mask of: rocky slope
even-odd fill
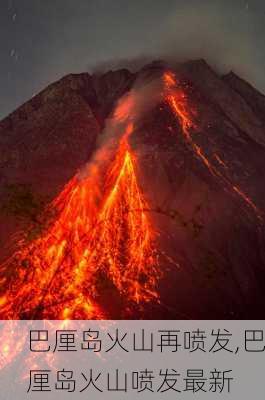
[[[159,306],[148,307],[140,313],[140,317],[157,318],[265,318],[265,303],[263,297],[265,286],[265,238],[264,234],[265,208],[265,97],[233,73],[220,77],[202,60],[170,66],[180,83],[190,108],[195,110],[194,124],[190,129],[190,136],[183,134],[183,125],[169,107],[166,101],[162,101],[142,118],[137,125],[131,144],[138,156],[141,185],[150,205],[150,212],[159,233],[160,248],[166,256],[162,257],[160,268],[165,272],[160,284],[161,302]],[[42,210],[83,164],[87,162],[95,150],[97,141],[118,99],[135,85],[161,76],[170,67],[162,62],[154,62],[134,74],[124,69],[95,76],[87,74],[70,75],[51,85],[2,121],[0,125],[0,186],[1,204],[0,237],[0,255],[3,260],[17,246],[13,236],[37,219]]]

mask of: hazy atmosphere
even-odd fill
[[[181,60],[193,58],[204,58],[221,73],[232,69],[259,89],[265,92],[265,78],[264,74],[265,60],[264,42],[265,34],[265,3],[261,0],[246,1],[240,0],[223,0],[197,1],[171,0],[156,1],[152,0],[131,1],[117,0],[112,1],[94,0],[0,0],[0,34],[1,52],[0,75],[0,118],[4,117],[47,85],[66,74],[93,70],[100,68],[134,65],[138,66],[142,61],[169,56]]]

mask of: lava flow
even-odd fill
[[[171,109],[181,124],[183,134],[186,142],[191,147],[195,154],[203,163],[209,171],[212,174],[222,179],[226,185],[252,209],[259,220],[264,221],[260,211],[252,200],[237,186],[226,177],[224,175],[219,169],[215,167],[199,145],[195,143],[190,131],[198,129],[195,122],[196,118],[196,113],[191,106],[186,95],[179,84],[174,74],[170,71],[164,73],[163,78],[166,91],[165,98]],[[229,169],[219,155],[215,153],[214,156],[222,167]]]
[[[184,135],[185,139],[192,148],[197,156],[198,156],[209,170],[213,173],[215,171],[207,158],[203,153],[200,147],[194,142],[190,133],[190,128],[196,128],[196,125],[194,121],[193,115],[196,114],[189,105],[185,94],[182,90],[178,84],[174,74],[170,72],[166,72],[164,75],[164,81],[167,92],[166,95],[166,99],[171,108],[181,123],[183,135]]]
[[[67,185],[60,195],[55,199],[49,208],[57,210],[57,217],[43,235],[15,253],[1,268],[5,271],[14,271],[9,287],[0,299],[0,318],[5,319],[34,319],[38,318],[57,319],[95,319],[106,318],[105,312],[100,305],[100,299],[106,287],[116,291],[128,304],[145,302],[158,298],[156,287],[159,274],[157,270],[157,256],[154,245],[155,234],[146,211],[148,207],[139,187],[136,174],[137,160],[129,145],[128,138],[134,127],[129,123],[119,142],[117,152],[105,175],[100,171],[106,178],[103,189],[99,190],[99,171],[91,166],[89,175],[81,179],[77,174]]]

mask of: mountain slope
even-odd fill
[[[51,85],[0,123],[0,185],[2,209],[0,235],[3,259],[17,248],[12,236],[17,232],[29,230],[29,224],[38,224],[42,211],[84,164],[90,160],[101,140],[102,133],[119,100],[130,91],[155,82],[155,96],[160,89],[164,95],[148,107],[148,112],[142,112],[129,139],[130,145],[137,158],[137,178],[148,205],[147,212],[157,233],[157,247],[160,253],[159,268],[163,275],[157,284],[161,302],[126,309],[121,298],[115,307],[109,305],[103,292],[99,300],[111,317],[184,318],[264,318],[265,261],[264,224],[265,198],[264,187],[265,151],[264,96],[234,74],[220,77],[202,59],[172,66],[160,61],[146,66],[135,74],[122,70],[94,76],[88,74],[70,75]],[[141,100],[141,107],[152,102],[152,92],[144,90]],[[9,273],[12,281],[12,271],[3,270],[3,276]],[[7,288],[3,285],[3,296]]]

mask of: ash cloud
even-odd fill
[[[265,53],[263,47],[265,36],[265,3],[257,0],[248,3],[242,0],[228,1],[209,0],[200,2],[192,0],[188,3],[180,1],[174,2],[168,12],[161,16],[160,23],[155,27],[149,26],[149,40],[145,41],[144,26],[142,31],[143,40],[138,49],[131,47],[124,51],[128,53],[128,58],[112,57],[90,67],[90,71],[105,71],[124,67],[134,71],[155,59],[162,59],[180,62],[192,59],[199,59],[203,58],[215,69],[221,74],[225,74],[231,70],[254,85],[259,90],[265,92],[265,80],[264,76],[265,62]]]
[[[188,59],[203,58],[221,73],[225,73],[231,70],[250,82],[261,91],[265,92],[265,53],[264,49],[265,27],[265,4],[263,0],[188,0],[165,0],[161,1],[147,0],[117,0],[113,1],[95,0],[64,0],[48,0],[44,2],[39,0],[28,0],[26,4],[14,0],[11,10],[2,2],[0,6],[0,43],[2,51],[0,70],[0,115],[4,116],[50,83],[69,73],[115,69],[121,66],[134,70],[157,58],[173,58],[177,61],[184,61]],[[13,49],[20,54],[17,60],[11,56]],[[17,17],[13,20],[14,13]]]

